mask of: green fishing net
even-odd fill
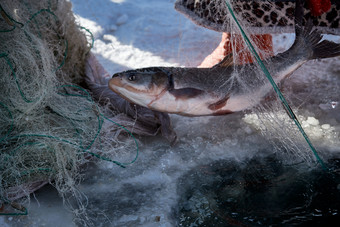
[[[67,1],[52,0],[48,1],[18,1],[7,0],[0,3],[0,66],[1,70],[0,83],[0,205],[11,204],[16,210],[15,214],[26,214],[25,209],[21,206],[14,205],[29,200],[30,193],[48,183],[52,184],[64,199],[73,197],[77,204],[74,210],[78,213],[83,212],[84,206],[81,201],[83,196],[76,187],[81,179],[80,168],[93,157],[123,165],[110,159],[109,151],[113,152],[120,148],[125,148],[130,144],[135,145],[133,141],[118,142],[113,129],[121,127],[101,113],[103,112],[113,114],[103,107],[96,104],[87,91],[82,86],[84,82],[84,66],[86,57],[92,45],[88,29],[78,26],[71,10],[71,3]],[[103,127],[112,127],[110,133],[101,131]],[[96,153],[99,150],[107,153]]]

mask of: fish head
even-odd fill
[[[167,71],[159,67],[153,67],[151,68],[145,68],[133,70],[130,70],[114,74],[109,82],[109,86],[111,90],[118,94],[122,97],[131,102],[148,108],[148,104],[162,95],[169,87],[169,79]]]

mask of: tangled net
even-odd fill
[[[95,147],[114,152],[118,149],[127,147],[134,144],[132,140],[118,142],[117,136],[112,138],[112,132],[122,131],[119,125],[104,116],[102,112],[108,113],[108,110],[97,105],[86,90],[80,86],[83,82],[85,58],[91,47],[86,34],[88,30],[77,25],[71,9],[71,3],[67,1],[54,0],[46,1],[26,1],[10,0],[1,2],[0,7],[1,16],[0,23],[0,65],[2,74],[0,78],[0,120],[1,124],[0,133],[0,204],[10,204],[16,209],[15,213],[1,213],[5,214],[28,214],[23,206],[14,205],[29,200],[29,194],[49,182],[56,188],[63,199],[72,198],[77,201],[77,206],[73,210],[78,214],[83,212],[86,206],[82,204],[82,195],[75,186],[81,181],[80,167],[89,161],[92,156],[123,166],[123,164],[109,159],[109,153],[101,154],[95,153]],[[103,133],[101,129],[107,127],[106,123],[116,127]],[[19,198],[23,198],[20,202],[16,202]]]

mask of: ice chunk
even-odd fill
[[[306,121],[302,121],[302,127],[305,128],[309,127],[310,126],[308,122]]]
[[[317,118],[312,117],[308,117],[307,119],[307,123],[311,125],[315,126],[319,125],[319,120],[315,119]]]
[[[321,128],[326,130],[329,129],[330,129],[330,125],[328,124],[325,124],[321,125]]]

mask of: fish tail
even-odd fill
[[[335,57],[340,55],[340,44],[335,43],[331,41],[325,40],[324,40],[319,43],[318,43],[314,46],[313,47],[313,54],[311,57],[311,59],[327,58],[331,57]]]
[[[312,19],[307,20],[306,25],[302,27],[303,15],[304,15],[303,8],[303,0],[296,0],[295,17],[295,28],[296,38],[292,48],[295,48],[295,50],[305,56],[307,60],[325,58],[335,57],[340,55],[340,44],[330,41],[326,40],[322,40],[323,36],[318,30],[314,28],[313,24]]]
[[[340,44],[327,40],[322,40],[323,36],[317,29],[313,29],[313,25],[312,20],[308,20],[304,28],[296,23],[296,38],[292,48],[299,52],[306,57],[307,60],[316,59],[335,57],[340,55]]]

